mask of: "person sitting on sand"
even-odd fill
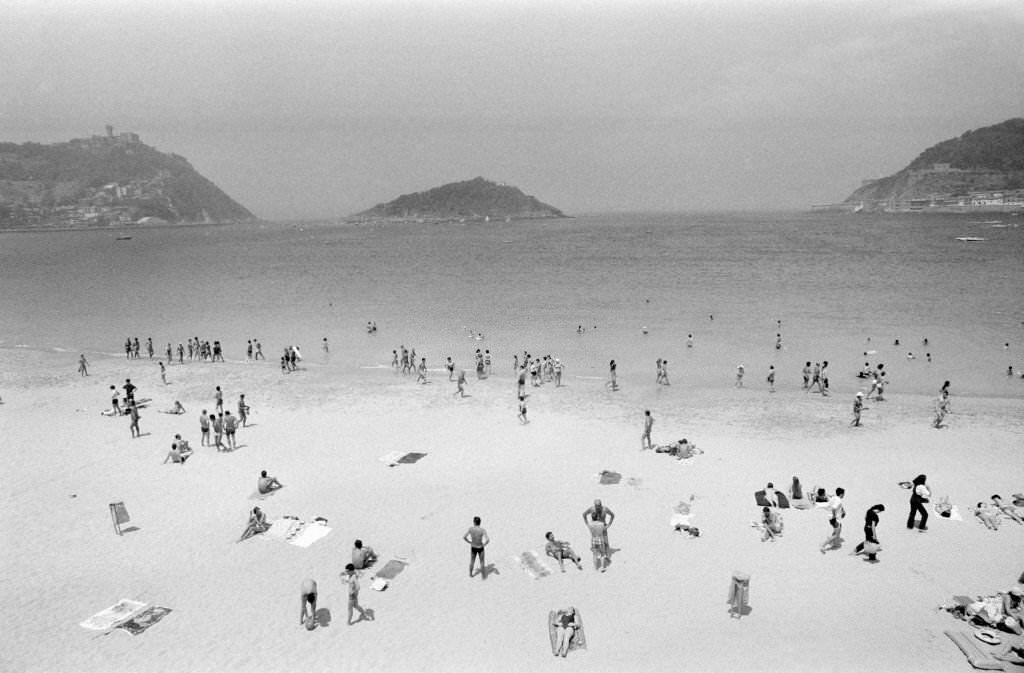
[[[561,571],[564,573],[564,560],[568,559],[572,561],[578,569],[582,570],[580,558],[572,549],[568,542],[556,540],[550,531],[545,534],[546,541],[545,550],[547,555],[557,560]]]
[[[815,492],[811,500],[817,505],[826,504],[829,502],[829,497],[825,489],[820,487],[815,489]]]
[[[179,464],[183,465],[192,452],[183,452],[177,442],[172,442],[170,450],[162,463],[165,464],[170,461]]]
[[[802,485],[797,476],[793,476],[791,485],[789,491],[790,499],[792,500],[799,501],[804,499],[804,493]]]
[[[283,487],[276,477],[268,476],[267,471],[263,470],[259,479],[258,480],[258,491],[262,494],[267,494]]]
[[[695,455],[703,453],[695,444],[690,444],[686,438],[681,439],[668,445],[654,447],[655,453],[666,453],[680,460],[691,458]]]
[[[570,649],[572,639],[579,626],[575,609],[572,606],[567,609],[555,611],[552,625],[555,629],[556,635],[556,643],[554,653],[555,656],[565,657]]]
[[[763,542],[769,540],[774,542],[776,538],[781,536],[783,531],[783,524],[781,516],[775,509],[765,506],[762,510],[761,526],[763,533],[761,540]]]
[[[364,546],[362,541],[358,539],[354,541],[354,547],[352,551],[352,563],[357,570],[361,570],[367,568],[375,563],[378,557],[372,548],[368,546]]]
[[[252,509],[246,528],[237,542],[243,541],[254,535],[263,533],[270,529],[270,524],[267,523],[265,513],[257,506]]]
[[[990,530],[998,530],[999,526],[999,517],[1000,511],[995,505],[988,503],[978,502],[974,512],[975,516]]]
[[[1024,586],[1017,585],[1002,594],[1003,602],[1003,611],[1005,618],[999,627],[1018,635],[1024,635]]]
[[[996,494],[991,496],[992,503],[1001,513],[1019,524],[1024,524],[1024,517],[1021,516],[1020,509],[1015,505],[1003,503],[1000,495]]]
[[[176,400],[171,408],[164,410],[160,411],[160,413],[176,415],[186,414],[186,410],[180,402]]]

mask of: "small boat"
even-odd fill
[[[986,241],[986,238],[970,236],[965,236],[961,237],[956,237],[956,240],[963,242],[975,242]]]
[[[114,240],[122,241],[126,240],[130,240],[133,238],[130,236],[119,236]]]

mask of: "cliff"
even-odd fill
[[[136,134],[126,133],[115,136],[109,130],[107,135],[53,144],[23,143],[0,143],[0,228],[62,226],[104,226],[135,223],[145,218],[173,223],[220,222],[253,220],[254,216],[194,169],[185,157],[161,152],[141,142]]]
[[[958,138],[946,140],[927,149],[900,171],[884,178],[867,182],[849,196],[843,203],[861,205],[866,209],[968,209],[974,207],[1001,206],[1015,208],[1021,198],[1012,192],[1024,189],[1024,118],[1015,118],[995,125],[966,132]]]
[[[512,186],[489,181],[481,177],[471,180],[447,184],[427,191],[403,195],[387,203],[381,204],[355,215],[354,219],[407,219],[440,220],[530,219],[565,218],[565,214]]]

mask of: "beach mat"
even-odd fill
[[[399,574],[407,567],[408,562],[400,559],[391,559],[380,569],[374,574],[375,577],[389,580],[393,580]]]
[[[312,522],[302,526],[301,530],[296,531],[290,538],[286,537],[286,541],[295,546],[303,548],[307,548],[317,541],[328,535],[332,529],[328,526],[322,523]]]
[[[762,507],[767,506],[771,506],[771,503],[766,499],[764,490],[759,490],[754,493],[755,500],[757,505]],[[779,509],[784,509],[790,507],[789,501],[786,495],[782,492],[776,491],[776,495],[778,502]]]
[[[598,480],[600,484],[607,485],[611,485],[620,483],[622,478],[621,474],[616,472],[604,470],[598,474]]]
[[[576,609],[576,622],[578,626],[570,642],[569,651],[573,651],[577,649],[587,649],[587,644],[581,613]],[[557,648],[557,635],[554,621],[558,610],[550,610],[548,617],[548,621],[549,637],[551,646],[552,654],[556,654]]]
[[[550,575],[552,571],[535,551],[527,551],[517,556],[513,556],[513,560],[520,565],[522,569],[534,579],[539,579]]]
[[[956,645],[964,654],[971,665],[975,668],[982,670],[1004,670],[1004,664],[996,659],[988,652],[981,649],[973,638],[968,633],[960,631],[948,631],[943,631]]]
[[[411,464],[415,463],[427,455],[426,453],[410,452],[399,458],[398,463],[407,464]]]
[[[172,609],[160,606],[152,606],[137,614],[131,619],[119,625],[118,628],[122,629],[134,635],[139,635],[155,624],[162,620]]]
[[[117,603],[95,614],[79,624],[84,628],[91,630],[104,631],[111,629],[130,619],[146,608],[146,603],[127,599],[123,599]]]

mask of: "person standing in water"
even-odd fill
[[[853,405],[853,419],[851,423],[851,427],[861,427],[861,414],[863,407],[863,392],[857,392],[855,398]]]
[[[766,380],[769,386],[769,392],[775,392],[775,370],[772,364],[769,368],[769,372]]]
[[[88,376],[88,363],[84,354],[80,354],[78,372],[81,376]]]
[[[743,379],[745,371],[743,363],[737,366],[736,376],[735,387],[739,388],[743,388]]]

